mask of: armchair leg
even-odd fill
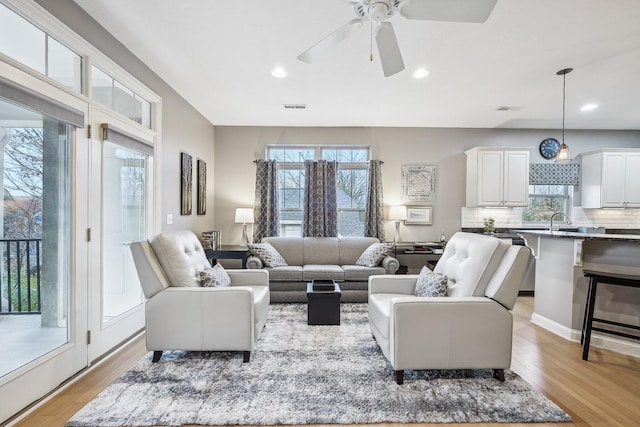
[[[398,385],[402,385],[404,380],[404,370],[396,370],[395,373],[396,382]]]
[[[493,369],[493,377],[501,382],[503,382],[505,381],[504,370],[502,369]]]
[[[152,362],[155,363],[159,361],[162,355],[163,351],[154,351],[152,359]]]
[[[248,363],[250,360],[250,356],[251,352],[249,351],[243,351],[243,363]]]

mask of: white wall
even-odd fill
[[[418,241],[439,239],[441,228],[447,237],[461,228],[461,209],[465,203],[465,178],[466,158],[463,151],[476,146],[529,147],[531,151],[531,162],[547,162],[538,153],[538,143],[548,137],[560,137],[558,130],[466,129],[425,128],[318,128],[296,127],[237,127],[215,126],[216,151],[215,193],[216,229],[222,230],[224,244],[238,244],[242,226],[232,223],[235,207],[253,207],[254,196],[255,168],[253,160],[263,157],[266,144],[359,144],[372,146],[372,158],[383,160],[383,186],[386,205],[401,204],[401,165],[415,163],[437,165],[436,201],[430,204],[433,208],[433,226],[401,225],[402,239],[406,241]],[[640,131],[567,131],[566,140],[574,156],[580,153],[606,147],[640,147]],[[394,234],[393,223],[389,222],[386,228],[387,239],[392,240]]]
[[[198,233],[212,228],[214,221],[214,196],[213,192],[214,180],[214,126],[179,95],[158,76],[71,0],[36,0],[36,2],[152,90],[162,97],[163,110],[161,171],[160,181],[162,229],[190,229]],[[182,151],[192,154],[195,166],[197,159],[203,159],[208,165],[207,185],[208,191],[206,215],[196,215],[196,194],[194,185],[193,202],[193,214],[189,216],[180,216],[180,155]],[[173,225],[166,225],[167,214],[173,214]]]

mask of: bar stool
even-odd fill
[[[593,326],[593,322],[636,330],[640,330],[640,326],[627,324],[598,318],[594,318],[594,310],[596,302],[597,283],[621,286],[640,288],[640,276],[619,274],[608,272],[602,272],[590,270],[583,270],[584,276],[590,279],[581,337],[581,344],[583,344],[583,351],[582,360],[588,360],[589,349],[592,331],[596,331],[637,340],[640,340],[640,336],[601,327]]]

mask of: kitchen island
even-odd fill
[[[583,275],[583,270],[592,270],[640,276],[640,235],[621,234],[580,233],[571,231],[517,230],[533,253],[536,259],[534,310],[532,322],[565,338],[579,342],[587,297],[588,281]],[[599,287],[595,310],[598,317],[622,323],[640,325],[640,289],[604,285]],[[615,351],[640,357],[640,345],[635,341],[621,337],[594,333],[592,337],[592,346],[605,348]]]

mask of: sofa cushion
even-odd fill
[[[383,258],[387,255],[388,251],[392,248],[392,244],[384,243],[373,243],[362,253],[358,259],[355,264],[360,266],[373,267],[377,266]]]
[[[377,238],[371,237],[343,237],[338,239],[339,253],[339,260],[335,264],[342,265],[355,265],[360,256],[368,247],[374,243],[378,243],[380,242]]]
[[[428,267],[424,266],[418,276],[416,283],[415,292],[416,296],[423,297],[444,297],[447,293],[447,276],[437,273],[432,272]]]
[[[253,254],[257,256],[261,259],[265,266],[270,267],[274,267],[287,266],[288,264],[278,251],[269,243],[260,243],[258,244],[249,244],[247,245]]]
[[[339,245],[338,238],[332,237],[304,237],[304,265],[316,264],[317,265],[339,265]]]
[[[367,281],[369,276],[375,275],[379,275],[386,274],[386,270],[382,267],[379,266],[375,267],[367,267],[356,265],[343,265],[341,266],[344,271],[344,280],[351,281]]]
[[[217,264],[211,268],[207,268],[200,272],[201,286],[206,287],[227,287],[231,285],[231,279],[227,273],[224,269],[222,265]]]
[[[299,266],[304,265],[304,238],[300,237],[266,237],[262,239],[262,243],[269,243],[278,251],[285,260],[288,265],[295,265]]]
[[[283,266],[281,267],[275,267],[269,269],[269,281],[303,281],[303,271],[302,266]]]
[[[310,281],[318,279],[335,280],[341,281],[344,280],[344,270],[338,265],[322,265],[311,264],[303,266],[303,280]]]

